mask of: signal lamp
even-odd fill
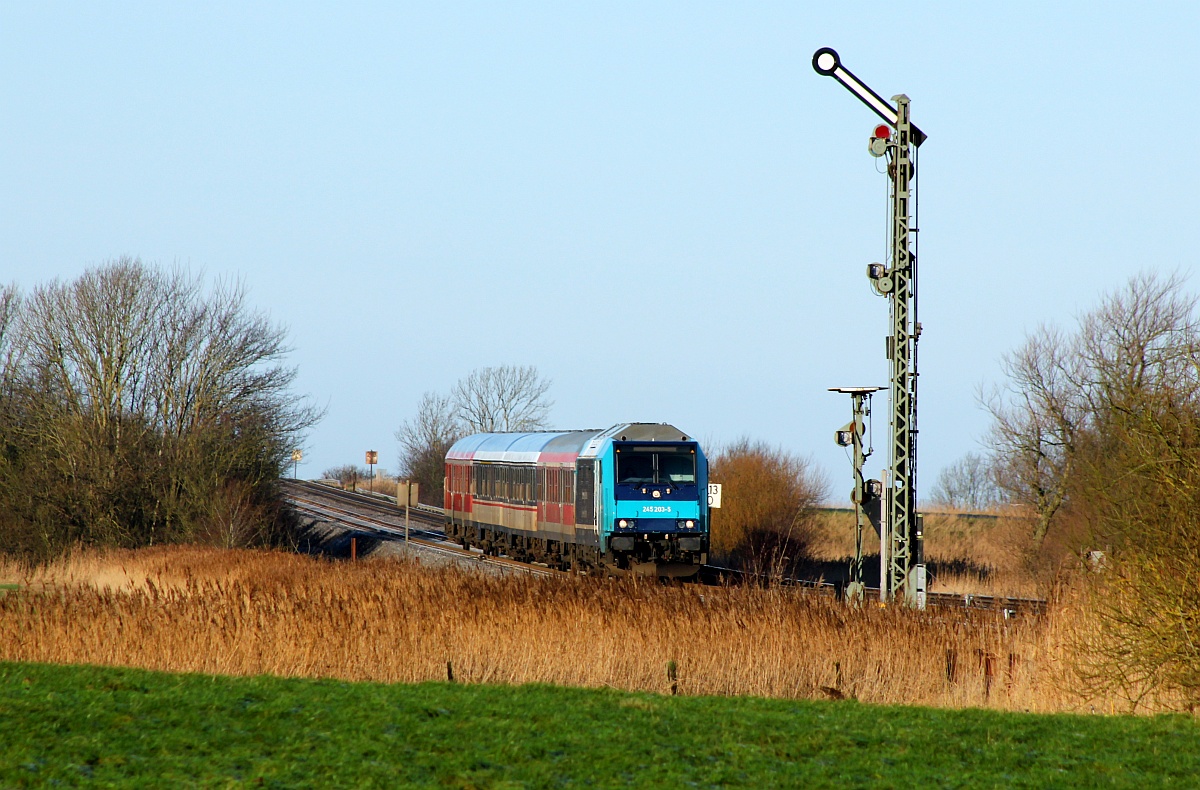
[[[872,135],[873,139],[879,139],[886,140],[890,138],[891,134],[891,128],[886,124],[880,124],[875,126]]]
[[[846,446],[850,446],[853,442],[853,435],[852,431],[846,430],[839,430],[835,432],[835,440],[837,445],[845,447]]]
[[[867,275],[870,280],[878,280],[882,278],[886,275],[886,267],[880,263],[870,263],[867,267]]]

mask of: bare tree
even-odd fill
[[[72,283],[53,282],[37,288],[20,304],[15,341],[21,350],[12,378],[13,403],[3,427],[10,452],[0,474],[0,488],[10,525],[34,525],[38,546],[17,548],[47,556],[76,541],[130,546],[208,536],[224,542],[262,536],[275,517],[274,483],[299,435],[320,417],[320,412],[290,391],[296,372],[280,363],[287,352],[285,330],[247,307],[243,288],[220,285],[208,291],[200,278],[124,258],[90,269]]]
[[[1008,382],[984,399],[993,419],[990,442],[997,461],[997,483],[1014,502],[1029,505],[1039,518],[1033,537],[1039,545],[1068,499],[1072,485],[1085,466],[1094,474],[1106,461],[1114,435],[1111,429],[1127,416],[1168,399],[1178,403],[1195,402],[1198,393],[1196,355],[1200,333],[1196,318],[1197,298],[1183,295],[1179,276],[1162,279],[1152,274],[1139,274],[1079,320],[1079,330],[1071,336],[1044,327],[1035,332],[1016,353],[1005,356],[1001,363]]]
[[[1085,413],[1077,384],[1084,374],[1076,342],[1053,329],[1043,327],[1029,337],[1019,351],[1002,358],[1001,366],[1008,380],[1005,388],[993,390],[984,403],[992,416],[990,443],[996,459],[996,482],[1012,501],[1029,506],[1037,516],[1033,542],[1040,545],[1056,515],[1065,502],[1075,455],[1078,434],[1083,428]]]
[[[552,403],[546,396],[552,382],[541,377],[534,366],[506,366],[479,368],[456,383],[451,396],[455,409],[455,418],[470,432],[498,432],[542,430],[548,427],[548,416]]]
[[[451,445],[466,432],[457,419],[454,405],[449,397],[427,392],[422,396],[415,418],[403,423],[394,435],[399,442],[400,468],[401,477],[419,482],[420,497],[423,502],[440,505],[444,480],[445,456]]]
[[[1104,547],[1109,562],[1088,576],[1093,597],[1087,610],[1095,619],[1096,629],[1079,631],[1079,674],[1084,692],[1113,691],[1126,695],[1134,710],[1147,695],[1165,695],[1165,701],[1200,706],[1200,645],[1195,634],[1200,618],[1200,436],[1200,300],[1184,292],[1181,278],[1140,274],[1080,319],[1074,335],[1040,332],[1005,366],[1010,378],[1003,397],[992,402],[994,447],[1005,464],[1004,487],[1041,510],[1035,537],[1044,538],[1052,520],[1067,515],[1081,542],[1073,548]]]
[[[19,363],[20,345],[15,341],[14,334],[16,330],[21,304],[20,294],[14,283],[0,287],[0,387],[4,388],[0,393],[0,398],[7,391],[10,377],[16,370]]]
[[[356,490],[359,482],[368,480],[371,473],[369,469],[352,464],[346,464],[340,466],[328,468],[322,472],[322,478],[328,480],[336,480],[345,490]]]
[[[421,501],[440,505],[444,481],[444,463],[446,452],[456,440],[471,433],[536,431],[546,429],[549,410],[553,403],[546,396],[552,382],[541,377],[534,366],[500,366],[480,368],[459,380],[448,396],[428,391],[422,397],[415,417],[401,424],[395,435],[399,443],[400,475],[420,483]]]
[[[978,453],[970,452],[955,462],[941,470],[930,492],[929,499],[934,503],[959,510],[982,510],[992,507],[1001,501],[1001,494],[996,484],[994,468],[990,458]]]

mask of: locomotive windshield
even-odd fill
[[[622,449],[617,452],[617,483],[629,485],[679,485],[696,483],[696,464],[694,452],[688,447],[667,448],[635,446],[627,449]]]

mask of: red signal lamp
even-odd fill
[[[878,124],[874,129],[872,135],[873,139],[881,139],[885,140],[890,138],[891,134],[891,128],[886,124]]]

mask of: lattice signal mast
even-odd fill
[[[925,590],[925,571],[920,520],[916,515],[917,387],[917,342],[922,328],[917,319],[917,282],[916,229],[911,220],[915,205],[913,184],[916,150],[927,138],[909,119],[909,97],[903,94],[893,96],[894,107],[843,67],[836,51],[828,47],[817,50],[812,61],[816,73],[835,78],[887,123],[876,126],[869,141],[869,151],[874,157],[887,157],[890,182],[890,266],[878,263],[869,264],[866,271],[875,291],[889,300],[892,328],[887,344],[887,355],[891,364],[890,398],[891,412],[890,475],[885,478],[891,486],[886,523],[888,534],[886,578],[881,580],[881,597],[886,601],[902,600],[911,607],[924,608]]]

